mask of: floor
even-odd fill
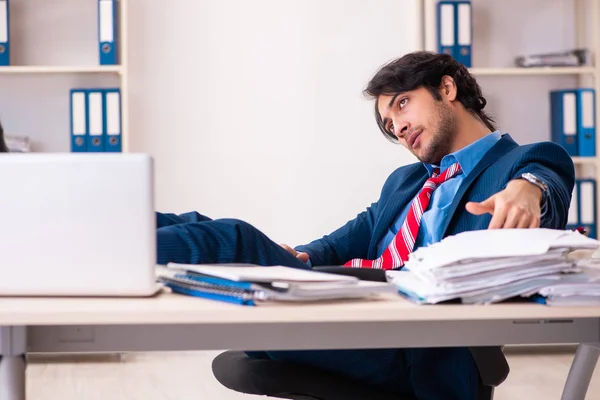
[[[116,400],[163,400],[167,399],[188,400],[230,400],[260,398],[256,396],[244,395],[229,391],[218,384],[210,372],[211,359],[219,352],[187,352],[183,353],[126,354],[122,355],[57,356],[47,355],[31,357],[27,372],[27,400],[97,400],[109,398]],[[512,371],[509,377],[496,391],[494,400],[535,399],[560,399],[562,389],[573,355],[573,348],[535,349],[521,348],[506,351]],[[586,400],[600,400],[600,365],[594,375]]]

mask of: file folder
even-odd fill
[[[87,152],[88,128],[87,103],[87,95],[86,90],[80,89],[72,89],[70,92],[70,119],[71,141],[71,152]]]
[[[472,63],[471,51],[472,37],[472,25],[471,2],[457,2],[456,7],[457,35],[457,53],[454,58],[460,63],[462,63],[465,67],[470,68]]]
[[[579,156],[579,144],[577,134],[577,95],[576,90],[557,90],[550,92],[551,114],[551,137],[552,141],[560,145],[572,156]]]
[[[115,88],[113,89],[104,89],[104,121],[105,143],[105,152],[122,152],[122,134],[121,111],[121,103],[120,88]]]
[[[117,0],[98,0],[98,27],[99,53],[100,65],[115,65],[119,63],[118,56],[118,10],[118,4]]]
[[[595,90],[592,88],[582,88],[577,90],[577,124],[578,152],[580,157],[593,157],[596,155],[595,130]]]
[[[456,30],[455,25],[455,6],[454,1],[440,1],[437,5],[437,33],[438,53],[447,54],[455,58],[455,46],[456,48],[455,34]]]
[[[87,104],[88,104],[88,131],[87,152],[104,152],[105,150],[103,134],[104,136],[103,121],[103,93],[99,90],[89,90],[87,94],[88,98]]]
[[[0,66],[10,66],[10,50],[9,41],[10,36],[9,9],[9,0],[0,0]]]
[[[588,233],[588,237],[596,239],[597,237],[597,222],[596,184],[596,179],[578,179],[576,183],[578,187],[579,211],[580,226],[584,227]]]

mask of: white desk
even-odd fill
[[[491,306],[468,306],[458,305],[416,306],[392,294],[380,300],[364,302],[353,301],[324,304],[270,305],[255,307],[240,306],[177,295],[162,294],[156,297],[144,299],[34,298],[0,298],[0,353],[3,357],[0,363],[0,400],[25,400],[25,364],[23,355],[29,352],[111,352],[233,349],[248,350],[281,349],[311,349],[397,347],[478,346],[514,344],[570,343],[589,344],[580,347],[565,386],[563,399],[583,399],[600,350],[600,307],[554,308],[533,304],[499,304]]]

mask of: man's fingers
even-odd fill
[[[291,254],[295,256],[297,255],[297,253],[294,249],[289,246],[285,244],[281,244],[279,245]]]
[[[302,252],[298,252],[296,257],[301,261],[306,263],[308,261],[309,257],[308,253]]]
[[[510,207],[507,213],[507,217],[502,227],[502,228],[509,229],[520,227],[521,225],[528,226],[528,222],[529,220],[525,212],[521,209],[513,206],[514,207]],[[525,223],[522,222],[525,221]]]
[[[303,252],[297,252],[296,250],[289,246],[285,244],[280,244],[281,247],[297,258],[301,261],[306,263],[309,259],[309,255],[307,253]]]
[[[529,228],[533,219],[533,218],[530,214],[522,216],[516,228],[521,229],[525,229]]]
[[[488,229],[497,229],[502,228],[504,224],[507,217],[507,209],[504,207],[496,207],[493,214],[492,218],[488,227]]]
[[[494,210],[494,202],[493,197],[482,202],[476,203],[478,202],[468,202],[466,205],[466,210],[471,213],[477,215],[488,213],[493,214]]]
[[[530,223],[529,228],[539,228],[540,226],[540,218],[539,216],[535,216],[531,219]]]

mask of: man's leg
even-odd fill
[[[172,213],[164,213],[156,212],[156,227],[159,228],[166,226],[179,224],[186,223],[208,221],[213,220],[206,216],[202,215],[197,212],[193,211],[193,212],[184,213],[179,215]]]
[[[417,398],[429,399],[468,400],[476,400],[479,384],[479,374],[477,366],[469,349],[458,347],[456,348],[413,348],[404,350],[410,373],[410,378],[414,392]]]
[[[305,269],[309,269],[308,265],[296,258],[253,226],[243,221],[234,219],[224,219],[214,220],[196,213],[188,213],[198,222],[186,222],[171,214],[158,214],[157,218],[162,224],[157,230],[157,260],[159,264],[166,264],[170,262],[189,264],[242,263],[247,263],[265,266],[280,265]]]

